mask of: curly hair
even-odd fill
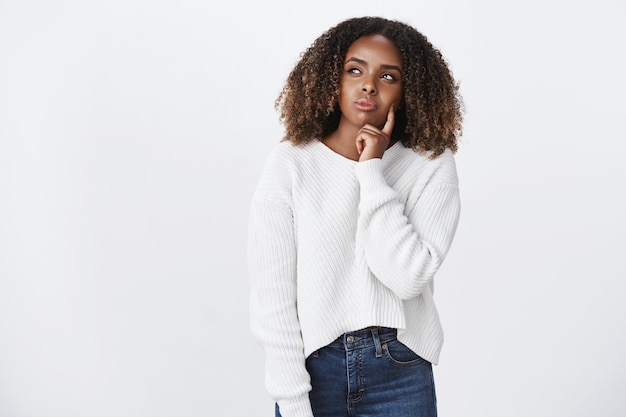
[[[284,86],[275,103],[281,122],[285,127],[284,140],[299,144],[322,139],[337,129],[341,113],[339,106],[340,86],[345,56],[350,45],[360,37],[377,34],[383,36],[394,42],[400,52],[403,65],[402,81],[403,85],[402,105],[397,111],[392,137],[413,150],[430,152],[431,159],[438,156],[447,148],[457,152],[457,139],[462,133],[463,105],[458,86],[441,53],[416,29],[402,22],[378,17],[361,17],[346,20],[329,29],[315,40],[312,45],[301,54],[298,62],[290,73]]]

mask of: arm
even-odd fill
[[[270,396],[279,404],[282,417],[313,417],[308,393],[311,388],[309,375],[305,367],[305,358],[296,305],[296,247],[291,209],[283,203],[271,202],[259,197],[258,192],[252,203],[249,224],[248,261],[250,270],[251,283],[250,311],[252,332],[264,349],[266,360],[266,386]]]
[[[359,207],[359,231],[363,244],[368,266],[377,279],[402,299],[413,298],[420,294],[425,285],[429,285],[434,275],[446,256],[456,231],[460,212],[460,203],[454,163],[451,159],[449,164],[441,164],[431,177],[414,207],[406,208],[400,199],[400,194],[387,184],[382,172],[382,159],[372,159],[358,164],[356,170],[361,186],[361,199]]]

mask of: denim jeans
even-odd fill
[[[397,340],[395,329],[376,327],[367,329],[346,333],[327,346],[315,351],[306,361],[307,369],[311,377],[312,390],[309,395],[315,417],[437,417],[435,389],[431,363],[423,359]],[[279,408],[276,404],[275,416],[280,417]]]

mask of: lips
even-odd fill
[[[358,99],[354,102],[357,109],[361,110],[362,111],[373,111],[377,110],[378,106],[375,102],[369,99],[365,98],[362,98]]]

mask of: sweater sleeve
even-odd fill
[[[273,400],[278,403],[282,417],[313,417],[308,394],[311,388],[309,375],[306,369],[303,344],[297,310],[296,297],[296,250],[293,215],[290,207],[282,202],[277,202],[263,197],[261,192],[257,192],[250,211],[249,224],[248,258],[251,280],[250,312],[252,333],[264,349],[266,360],[266,388]]]
[[[359,206],[359,227],[368,266],[375,277],[402,299],[409,299],[418,296],[426,285],[430,284],[434,275],[442,263],[449,249],[455,234],[460,213],[460,200],[456,172],[453,160],[449,158],[450,164],[442,164],[433,172],[413,207],[405,207],[398,192],[388,185],[383,175],[382,159],[373,159],[357,164],[356,172],[361,188],[361,196]]]

